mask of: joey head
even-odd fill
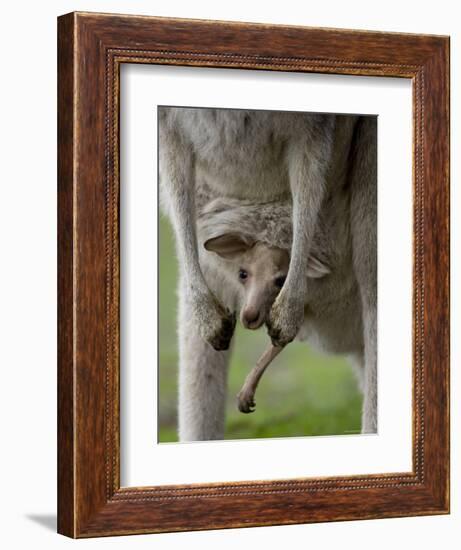
[[[240,321],[245,328],[252,330],[260,328],[267,320],[271,308],[276,298],[283,286],[289,269],[290,256],[288,251],[262,242],[253,240],[251,236],[236,232],[234,233],[227,233],[207,240],[204,244],[206,250],[214,252],[224,259],[228,261],[229,266],[234,272],[243,289],[243,300],[240,311]],[[308,259],[307,277],[312,278],[320,278],[329,273],[329,268],[313,256]]]

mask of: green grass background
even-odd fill
[[[361,397],[353,372],[344,358],[320,355],[303,343],[295,342],[289,345],[269,367],[262,379],[256,394],[256,411],[251,414],[243,414],[238,411],[235,398],[246,376],[269,342],[265,328],[255,331],[244,330],[238,323],[230,367],[225,439],[232,439],[360,433]],[[162,217],[160,221],[159,264],[159,418],[159,442],[177,442],[177,369],[178,359],[176,321],[177,303],[176,291],[177,267],[173,234],[168,221]]]

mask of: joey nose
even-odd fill
[[[260,312],[256,310],[244,310],[242,313],[242,323],[245,327],[245,328],[253,330],[259,328],[262,324],[260,320]]]

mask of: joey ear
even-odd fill
[[[308,260],[307,271],[307,276],[310,278],[321,278],[325,276],[331,272],[329,267],[314,256],[311,255]]]
[[[204,244],[205,249],[216,253],[223,258],[228,259],[233,259],[247,251],[254,245],[254,241],[245,235],[238,233],[227,233],[211,239],[207,240]]]

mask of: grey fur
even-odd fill
[[[274,343],[282,346],[296,337],[308,340],[325,351],[352,355],[363,370],[364,404],[362,427],[363,432],[376,432],[376,122],[374,118],[364,117],[202,109],[162,108],[159,113],[161,203],[172,221],[175,230],[181,276],[179,292],[180,379],[179,402],[179,432],[181,440],[219,439],[223,437],[228,352],[223,352],[229,345],[242,297],[233,271],[229,269],[229,263],[202,248],[203,241],[233,226],[253,240],[290,250],[291,258],[286,281],[265,320]],[[309,278],[309,258],[316,258],[331,271],[326,277]]]

